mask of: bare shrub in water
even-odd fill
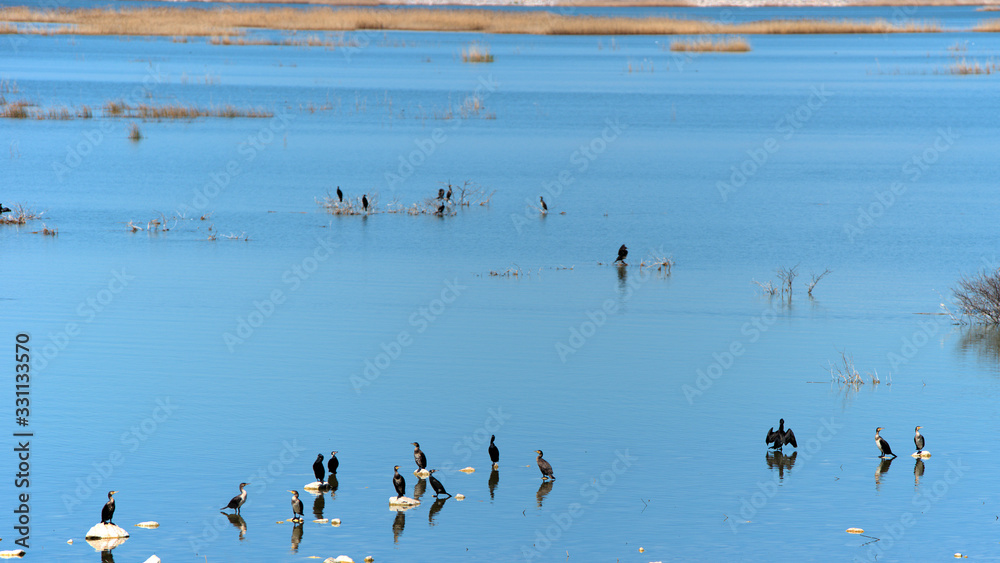
[[[982,271],[974,275],[963,277],[958,281],[958,286],[952,289],[954,296],[963,316],[967,316],[975,322],[995,325],[1000,323],[1000,269],[990,272]]]

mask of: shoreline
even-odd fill
[[[380,7],[393,7],[492,8],[513,7],[552,8],[715,8],[806,8],[853,7],[966,7],[975,6],[990,10],[1000,10],[1000,0],[983,1],[969,0],[808,0],[804,3],[800,0],[625,0],[618,2],[611,0],[416,0],[409,1],[359,0],[210,0],[215,3],[252,5],[263,4],[280,4],[288,6],[325,6],[342,8],[361,7],[371,8]],[[200,4],[209,0],[159,0],[166,4]]]

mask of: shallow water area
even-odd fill
[[[311,556],[402,561],[764,559],[910,561],[935,556],[992,557],[997,508],[989,489],[1000,455],[983,438],[996,430],[1000,337],[990,329],[958,326],[940,309],[960,275],[997,265],[996,75],[949,75],[956,57],[987,62],[1000,51],[993,34],[750,36],[750,53],[674,53],[668,37],[563,37],[379,31],[328,38],[357,41],[346,46],[213,45],[205,39],[23,36],[3,69],[6,101],[26,99],[40,107],[93,107],[93,119],[3,119],[5,188],[0,199],[45,212],[41,219],[0,229],[5,257],[3,335],[31,334],[31,556],[98,559],[83,539],[111,490],[117,490],[115,521],[132,535],[111,553],[118,561],[299,561]],[[160,120],[108,117],[100,109],[112,101],[267,109],[274,117]],[[411,474],[415,440],[449,493],[466,497],[435,500],[427,482]],[[319,204],[339,187],[355,206],[363,193],[373,200],[372,214],[333,215]],[[880,380],[853,387],[831,382],[830,364],[842,365],[842,353]],[[337,450],[337,486],[314,495],[312,461]],[[764,296],[755,281],[779,283],[775,269],[798,266],[792,297]],[[394,464],[421,505],[401,511],[390,505]],[[799,446],[770,454],[763,437],[783,417]],[[449,205],[437,216],[437,190],[450,184],[489,204]],[[920,8],[920,13],[967,23],[991,15],[970,9]],[[464,64],[461,50],[475,40],[488,42],[494,63]],[[242,481],[250,484],[240,517],[219,514]],[[919,424],[933,458],[911,459],[912,429]],[[879,426],[899,459],[880,461],[873,431]],[[306,521],[291,524],[290,490],[300,490]],[[543,483],[534,459],[541,449],[557,480]],[[499,471],[490,471],[489,435],[500,448]],[[809,12],[766,8],[746,18]],[[630,248],[625,266],[611,264],[622,243]],[[656,258],[673,258],[671,271],[649,266]],[[828,269],[809,297],[804,282]],[[4,499],[22,492],[8,479]],[[127,139],[133,122],[143,138]]]

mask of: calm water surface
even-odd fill
[[[939,560],[958,551],[979,559],[997,557],[995,483],[999,339],[989,331],[957,328],[939,309],[959,275],[997,264],[997,78],[946,74],[955,56],[986,62],[1000,50],[996,36],[954,32],[931,35],[752,37],[750,54],[676,56],[665,37],[548,37],[398,32],[353,36],[368,43],[353,49],[210,45],[202,40],[28,37],[6,56],[2,77],[18,86],[3,96],[49,107],[95,107],[95,120],[4,120],[3,200],[46,211],[42,220],[0,230],[5,255],[3,337],[29,332],[33,346],[30,558],[97,561],[101,556],[82,541],[110,489],[118,490],[116,519],[133,537],[112,552],[117,561],[296,561],[342,554],[379,561],[847,560]],[[377,193],[379,204],[426,202],[448,181],[496,191],[489,206],[468,206],[447,217],[379,213],[367,217],[327,215],[315,201],[340,186],[350,197]],[[127,140],[128,119],[104,119],[99,107],[114,100],[265,108],[276,118],[138,122],[143,140]],[[398,463],[414,496],[411,443],[418,440],[449,491],[466,496],[397,513],[389,509],[392,467]],[[304,490],[317,452],[341,458],[336,493],[303,494],[308,520],[299,530],[288,524],[290,489]],[[844,352],[882,381],[853,391],[831,383],[828,368]],[[768,456],[762,437],[781,417],[795,430],[799,445],[792,466]],[[776,280],[776,267],[799,266],[792,301],[763,297],[753,281]],[[242,480],[251,482],[241,524],[218,514]],[[496,63],[464,65],[460,50],[474,39],[490,43]],[[922,425],[932,457],[919,464],[908,455],[914,426]],[[876,425],[901,457],[883,467],[872,442]],[[671,275],[639,267],[652,253],[677,260]],[[542,448],[558,479],[543,486],[533,458]],[[489,434],[496,433],[502,461],[494,482],[486,452]],[[128,231],[162,215],[170,218],[168,232]],[[609,266],[622,242],[631,248],[627,268]],[[464,119],[457,108],[474,95],[484,109]],[[972,21],[982,12],[926,8]],[[809,299],[803,282],[830,268]],[[2,490],[12,511],[17,492],[10,477]],[[530,208],[541,194],[550,205],[547,217]],[[18,537],[8,511],[4,547]],[[318,515],[343,520],[340,527],[310,522]],[[161,523],[155,531],[133,527],[145,519]],[[44,221],[59,237],[34,235]]]

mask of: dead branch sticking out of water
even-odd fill
[[[655,269],[666,276],[670,276],[675,261],[670,257],[666,257],[654,255],[640,262],[640,269],[642,268]]]
[[[833,272],[829,269],[825,269],[822,273],[818,274],[812,273],[811,276],[811,280],[806,284],[807,288],[807,293],[811,298],[813,290],[822,278]]]
[[[43,230],[37,231],[33,231],[32,234],[40,234],[44,236],[58,236],[58,228],[48,228],[44,222],[41,229]]]
[[[973,322],[994,325],[1000,324],[1000,269],[991,272],[981,271],[977,274],[960,278],[957,287],[952,289],[956,301],[962,316],[970,318]]]
[[[876,371],[867,372],[863,375],[856,369],[854,363],[852,355],[847,355],[846,352],[841,352],[841,360],[840,364],[835,364],[831,362],[829,368],[832,380],[842,386],[846,386],[856,390],[860,388],[860,386],[870,382],[874,386],[880,385],[880,378]],[[891,386],[891,373],[887,384]]]
[[[11,212],[0,214],[0,224],[24,224],[31,220],[40,219],[44,212],[36,212],[17,203],[12,203]]]

